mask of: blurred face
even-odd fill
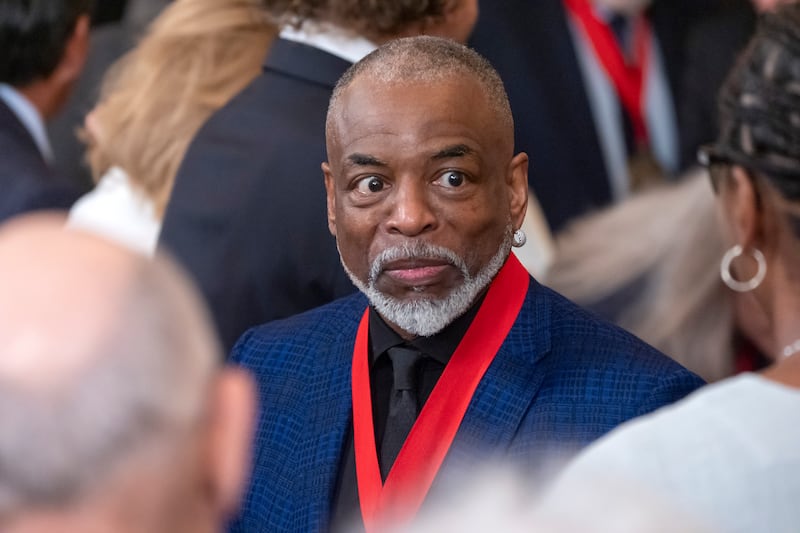
[[[343,264],[358,287],[366,293],[380,314],[403,336],[430,335],[442,329],[470,306],[503,264],[510,249],[511,232],[521,224],[527,198],[527,155],[513,156],[512,136],[507,126],[500,126],[477,82],[465,76],[428,83],[396,85],[375,83],[363,76],[355,80],[341,98],[328,141],[329,162],[324,165],[330,227],[336,238]]]

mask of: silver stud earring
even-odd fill
[[[513,239],[512,243],[514,247],[522,247],[527,242],[527,238],[523,230],[517,229],[513,235]]]

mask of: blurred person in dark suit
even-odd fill
[[[352,520],[379,531],[383,521],[401,520],[416,512],[451,469],[469,468],[481,454],[506,456],[524,471],[537,470],[553,451],[565,454],[587,444],[623,421],[679,399],[703,383],[696,376],[623,330],[595,318],[532,279],[510,250],[527,241],[521,225],[526,212],[528,157],[513,150],[513,119],[501,79],[487,61],[472,50],[449,39],[421,36],[390,41],[349,69],[338,82],[330,102],[326,130],[328,158],[324,168],[330,232],[335,235],[342,265],[361,292],[310,311],[248,330],[234,349],[232,360],[253,371],[259,381],[264,403],[256,445],[255,473],[242,515],[232,531],[346,531]]]
[[[219,368],[220,348],[200,296],[170,260],[159,256],[154,262],[88,233],[64,229],[62,217],[37,215],[22,217],[0,227],[0,487],[0,529],[5,533],[171,533],[178,532],[209,533],[221,531],[226,517],[236,510],[248,468],[255,402],[252,379],[239,370]]]
[[[195,278],[208,301],[225,345],[230,347],[247,328],[269,320],[285,317],[318,306],[355,290],[339,264],[335,243],[326,228],[325,195],[319,164],[325,159],[324,127],[328,101],[337,78],[351,65],[383,42],[400,36],[427,33],[466,41],[477,16],[477,0],[401,0],[387,3],[370,0],[264,0],[264,7],[283,27],[280,38],[274,42],[264,60],[263,73],[206,122],[192,143],[178,172],[164,219],[160,244],[173,251]]]
[[[85,117],[98,101],[103,78],[111,66],[125,54],[131,50],[143,36],[148,25],[173,0],[130,0],[116,9],[125,9],[122,18],[111,20],[92,28],[90,45],[85,67],[62,113],[47,125],[59,171],[66,177],[79,185],[91,186],[94,182],[91,171],[85,160],[85,145],[79,134],[83,126]]]
[[[0,0],[0,131],[0,221],[28,210],[69,207],[81,193],[80,189],[57,174],[52,168],[53,156],[44,123],[55,116],[62,107],[83,67],[88,46],[90,0]]]
[[[626,198],[634,189],[645,187],[659,175],[672,176],[681,169],[679,146],[681,131],[677,116],[685,58],[685,38],[692,24],[713,0],[510,0],[481,3],[481,16],[470,43],[493,63],[505,80],[516,119],[516,147],[529,153],[532,163],[529,184],[542,207],[553,231],[558,231],[573,217]]]

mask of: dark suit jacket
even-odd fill
[[[33,138],[9,107],[0,99],[0,192],[0,222],[24,212],[42,209],[68,209],[80,196],[83,192],[53,172],[42,156]]]
[[[697,147],[716,140],[718,133],[718,93],[739,54],[743,49],[754,32],[757,18],[750,0],[729,1],[725,8],[711,14],[696,25],[687,38],[687,53],[682,91],[683,96],[679,112],[685,134],[681,140],[681,158],[685,165],[697,164]]]
[[[480,17],[470,43],[479,52],[489,59],[501,76],[506,86],[515,120],[516,150],[527,152],[531,160],[529,181],[553,230],[558,230],[571,218],[611,202],[611,190],[588,98],[562,0],[488,0],[480,3]],[[696,13],[713,0],[656,0],[650,11],[650,18],[662,49],[673,98],[679,101],[686,32]]]
[[[469,463],[475,453],[504,453],[526,466],[537,466],[549,450],[584,446],[624,421],[675,401],[701,385],[703,381],[625,331],[599,320],[533,280],[519,316],[476,391],[442,468]],[[236,346],[232,359],[252,371],[258,381],[262,409],[257,430],[253,476],[240,519],[232,526],[232,532],[313,532],[327,529],[343,447],[351,422],[351,363],[357,326],[368,302],[360,293],[287,320],[274,322],[249,331]]]
[[[316,307],[355,290],[341,267],[334,239],[328,231],[323,175],[320,166],[326,159],[324,126],[328,103],[334,84],[350,64],[319,49],[279,39],[271,46],[262,74],[206,123],[191,145],[179,171],[166,213],[160,243],[172,250],[193,275],[209,303],[224,343],[229,348],[248,327]]]

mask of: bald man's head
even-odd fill
[[[63,228],[63,219],[39,216],[22,219],[0,228],[0,420],[0,525],[34,509],[64,508],[88,498],[126,467],[145,456],[170,455],[208,433],[202,428],[209,415],[221,354],[209,320],[197,294],[179,270],[166,258],[149,260],[89,234]]]
[[[78,374],[121,350],[148,348],[166,352],[177,352],[173,357],[191,359],[189,366],[208,376],[214,363],[220,359],[216,341],[209,333],[208,321],[194,291],[170,262],[161,258],[150,261],[109,242],[83,232],[62,230],[59,218],[37,217],[12,223],[0,231],[0,379],[12,379],[33,390],[54,390],[66,385]],[[186,327],[196,330],[191,336],[183,332]]]
[[[393,40],[377,49],[349,68],[338,81],[330,99],[326,123],[326,134],[329,150],[338,133],[336,127],[342,117],[344,94],[359,81],[367,81],[376,85],[404,87],[419,84],[438,85],[455,79],[466,78],[476,82],[485,100],[484,104],[492,113],[492,125],[497,128],[502,136],[502,142],[508,145],[509,153],[513,148],[514,122],[505,87],[498,73],[486,59],[472,49],[451,40],[438,37],[424,35]]]

